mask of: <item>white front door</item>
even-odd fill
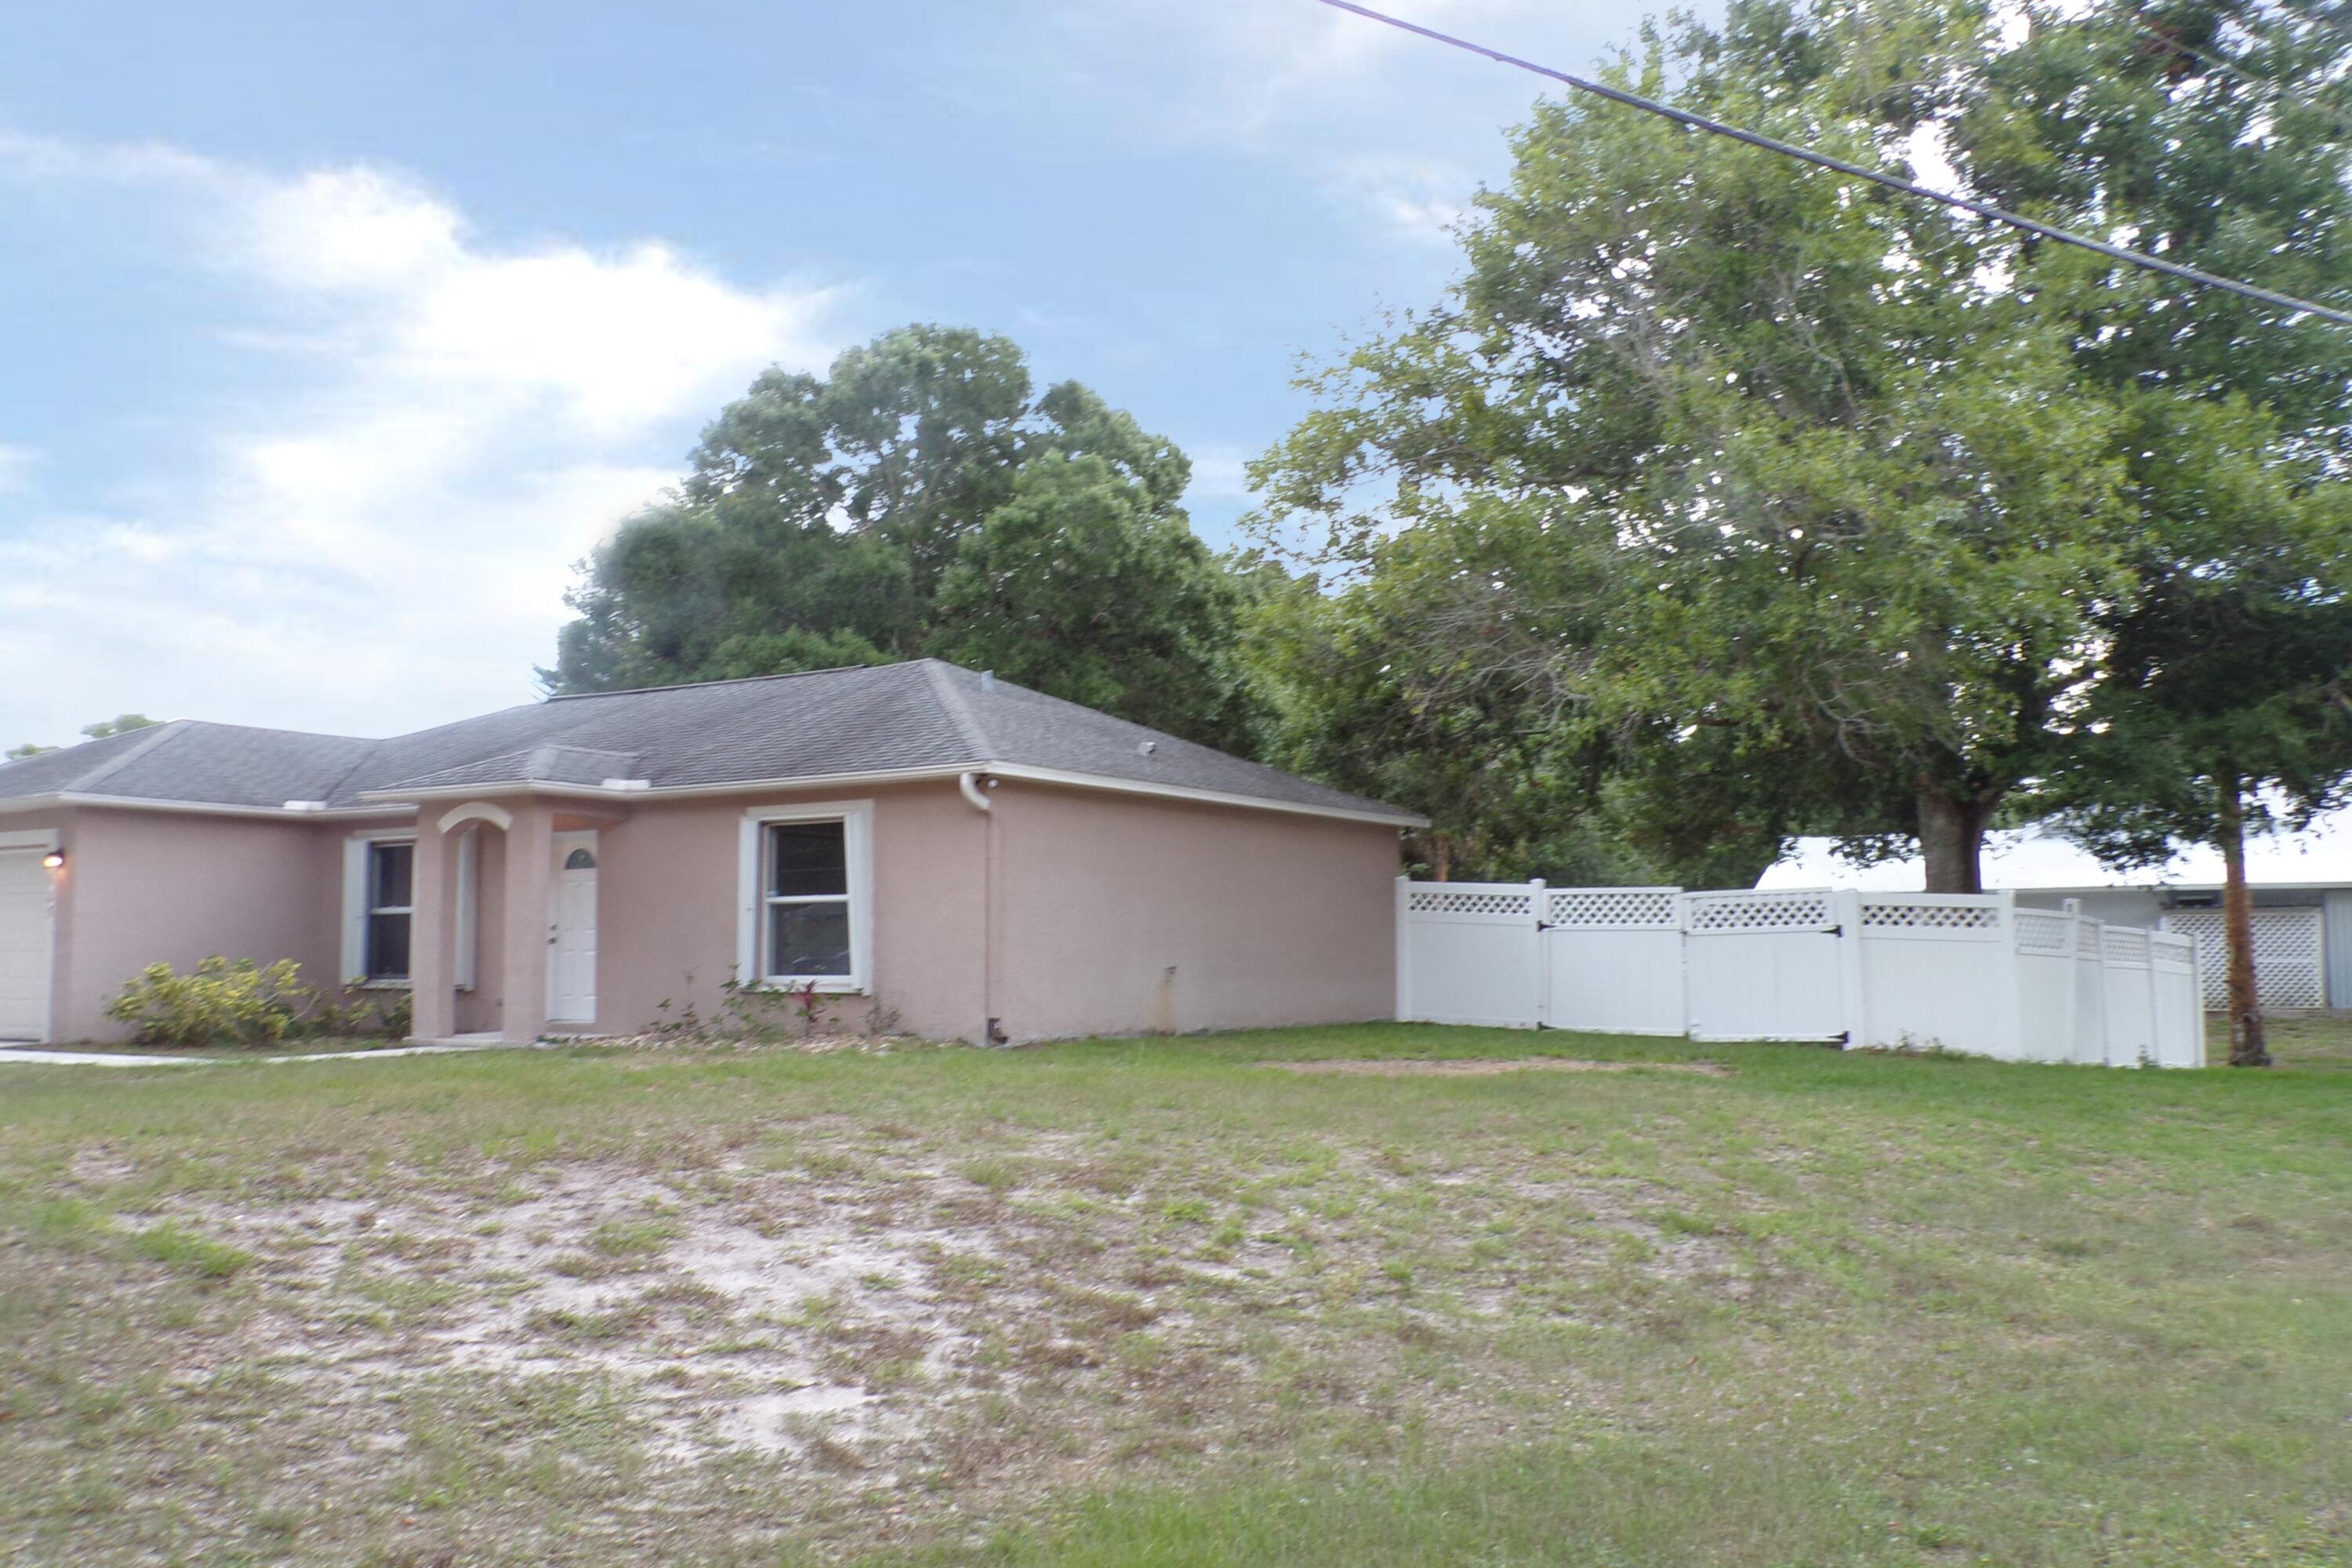
[[[596,1017],[597,964],[597,834],[591,832],[554,834],[548,974],[548,1016],[551,1022],[592,1023]]]
[[[48,1032],[52,954],[53,893],[50,872],[42,864],[43,847],[0,849],[0,1040],[45,1040]]]

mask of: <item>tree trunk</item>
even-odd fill
[[[2251,894],[2245,878],[2242,787],[2233,775],[2221,782],[2217,836],[2224,864],[2223,911],[2227,958],[2226,983],[2230,1040],[2230,1065],[2236,1067],[2266,1067],[2271,1065],[2258,994],[2253,957]]]
[[[1925,868],[1924,890],[1932,893],[1981,893],[1980,855],[1985,828],[1992,809],[1990,804],[1959,800],[1932,787],[1921,787],[1917,798],[1918,832]]]
[[[1438,882],[1450,882],[1452,856],[1450,839],[1443,832],[1431,835],[1428,847],[1432,879]]]

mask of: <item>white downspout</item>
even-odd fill
[[[999,1044],[999,1020],[993,1010],[995,955],[994,951],[996,857],[992,800],[981,785],[977,773],[967,770],[959,775],[959,790],[969,804],[983,815],[982,898],[982,1045]]]

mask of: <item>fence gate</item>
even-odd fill
[[[1555,889],[1543,893],[1544,1024],[1555,1028],[1643,1035],[1683,1036],[1688,1026],[1685,997],[1685,958],[1677,887]]]
[[[1399,880],[1398,1017],[1420,1021],[1533,1029],[1541,1022],[1540,884],[1411,883]]]
[[[1826,890],[1742,891],[1685,894],[1685,927],[1689,943],[1686,973],[1690,1037],[1700,1040],[1829,1040],[1846,1035],[1849,1027],[1839,896]]]

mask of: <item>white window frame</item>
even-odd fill
[[[411,920],[411,978],[374,979],[366,975],[368,920],[372,913],[402,912],[392,905],[380,910],[370,909],[372,851],[376,845],[417,844],[417,835],[412,831],[355,834],[346,841],[344,869],[344,923],[341,981],[366,989],[394,990],[412,989],[415,957],[415,879],[416,868],[413,858],[411,903],[405,910]]]
[[[864,800],[754,806],[746,810],[740,829],[738,981],[744,988],[767,991],[799,990],[813,984],[819,994],[862,994],[870,992],[873,948],[873,801]],[[765,972],[768,899],[766,871],[767,829],[774,825],[838,820],[844,825],[850,951],[850,973],[834,976],[770,976]]]

